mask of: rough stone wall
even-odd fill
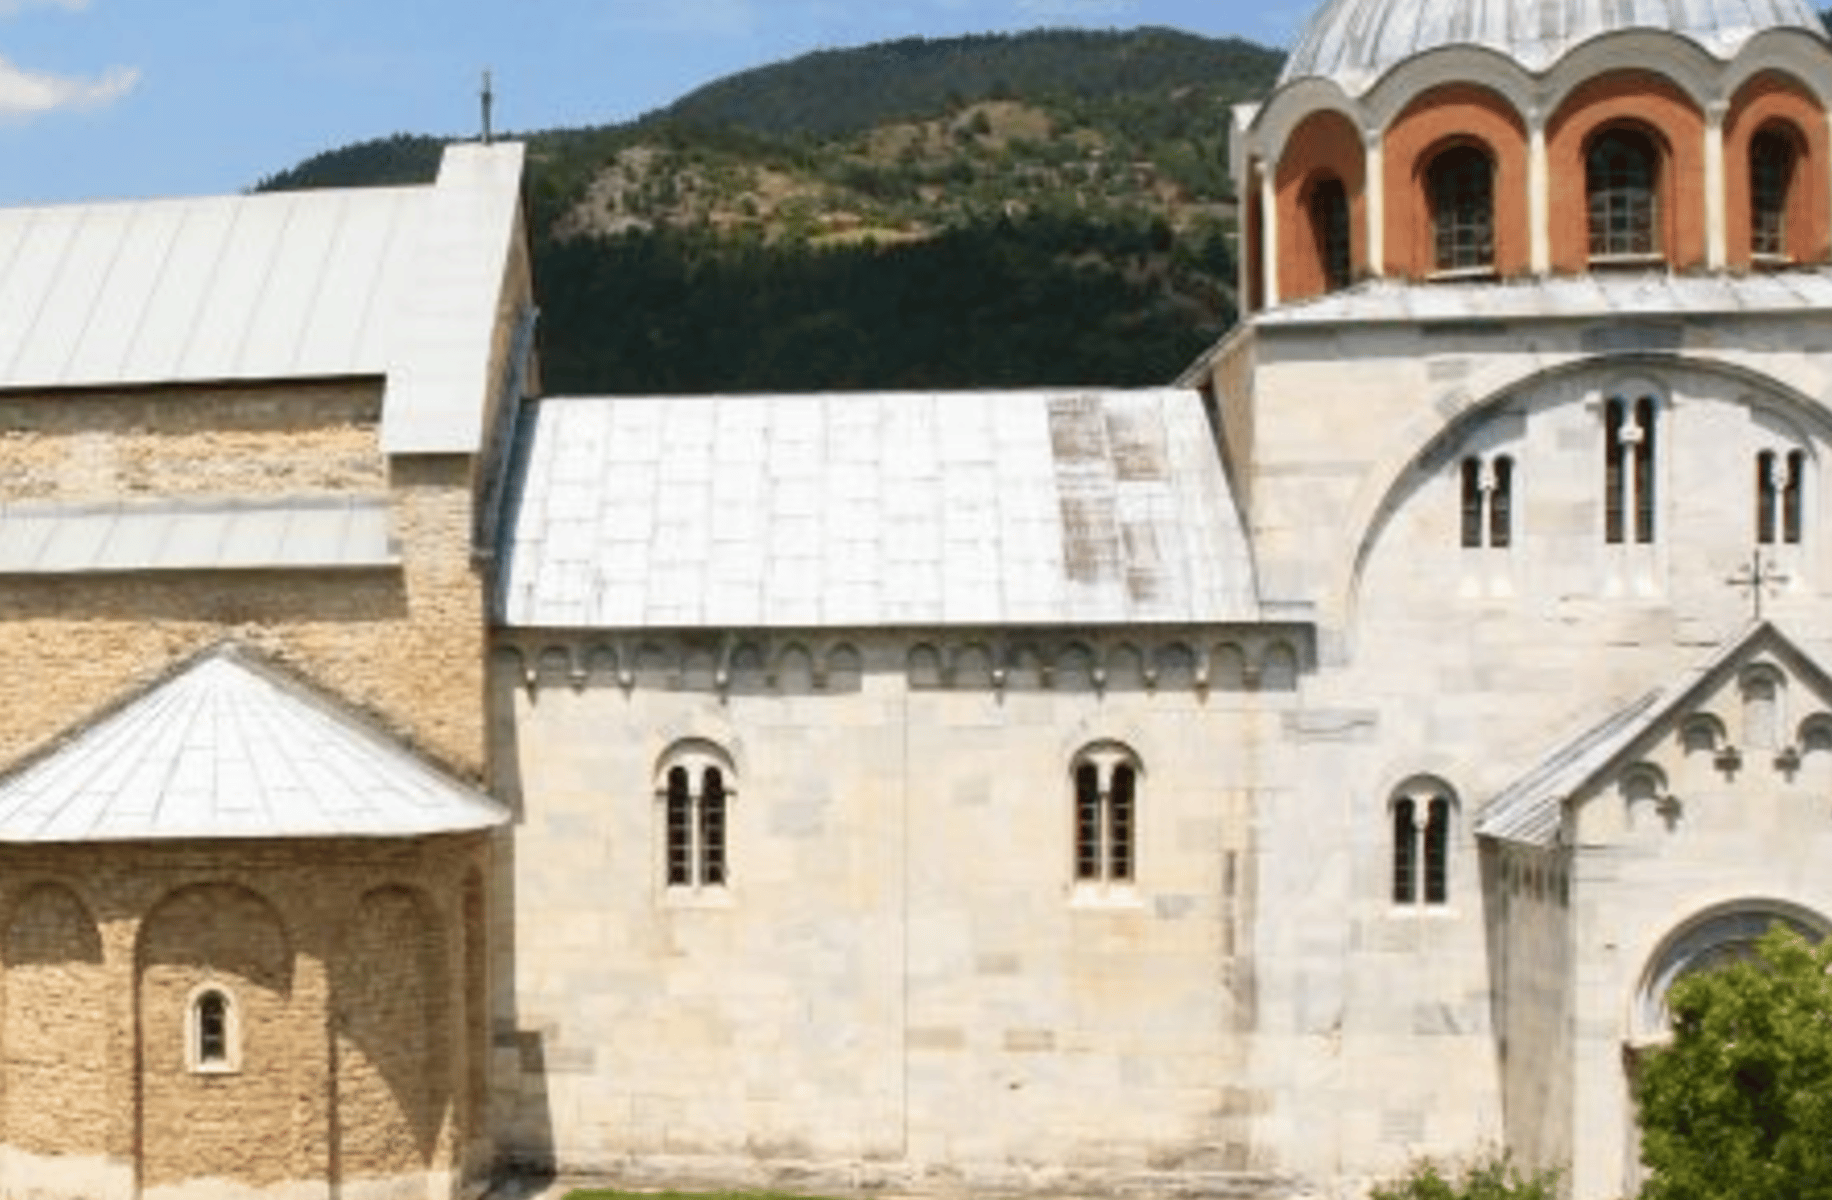
[[[361,1196],[457,1194],[460,1148],[484,1138],[428,1063],[462,1078],[474,1061],[465,1014],[482,1003],[463,992],[481,973],[467,961],[461,894],[485,867],[484,835],[406,841],[0,847],[0,928],[5,928],[5,1023],[0,1025],[0,1110],[6,1113],[6,1144],[0,1151],[0,1193],[64,1197],[267,1195],[321,1197],[332,1183]],[[192,1071],[186,1049],[190,1002],[206,984],[230,995],[238,1034],[230,1070]],[[52,1074],[54,1063],[82,1068]]]
[[[385,460],[378,449],[379,382],[349,381],[262,387],[162,388],[126,392],[11,395],[0,399],[1,502],[64,505],[130,504],[139,499],[183,497],[240,500],[335,496],[386,499],[392,510],[401,566],[351,571],[202,571],[12,576],[0,580],[0,642],[16,678],[33,680],[34,704],[10,706],[0,721],[0,762],[13,758],[82,721],[186,657],[225,638],[255,645],[377,716],[385,725],[463,772],[479,772],[483,759],[480,707],[484,616],[480,577],[471,564],[471,460],[460,457]]]

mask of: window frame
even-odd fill
[[[731,889],[730,816],[737,790],[733,783],[737,775],[730,756],[713,743],[694,741],[674,745],[661,757],[656,770],[655,797],[659,831],[658,863],[661,891],[670,898],[721,897]]]
[[[1496,168],[1494,157],[1482,143],[1470,140],[1458,140],[1433,154],[1425,169],[1425,194],[1429,223],[1433,278],[1465,278],[1495,273],[1495,184]]]
[[[1789,213],[1795,188],[1799,185],[1801,164],[1804,158],[1798,131],[1787,121],[1770,121],[1755,131],[1748,143],[1747,175],[1749,204],[1750,261],[1757,265],[1779,265],[1794,261],[1789,248]]]
[[[242,1031],[239,1009],[233,990],[219,980],[212,979],[197,985],[187,995],[184,1008],[184,1049],[187,1072],[198,1075],[232,1075],[241,1073],[243,1060]],[[207,1054],[206,1007],[212,1000],[220,1004],[221,1029],[216,1033],[222,1042],[218,1053]]]
[[[1456,835],[1461,823],[1461,806],[1455,789],[1435,776],[1415,776],[1388,793],[1386,806],[1389,850],[1386,890],[1388,903],[1395,911],[1437,913],[1451,911],[1454,888]]]
[[[1603,426],[1603,543],[1608,546],[1653,546],[1659,543],[1663,521],[1660,514],[1662,486],[1660,450],[1663,436],[1660,428],[1667,406],[1659,389],[1638,382],[1633,385],[1604,390],[1601,411]]]
[[[1656,132],[1631,122],[1616,122],[1594,131],[1584,145],[1584,201],[1587,259],[1592,266],[1663,264],[1667,259],[1665,176],[1666,161],[1663,144]],[[1641,178],[1634,178],[1633,164],[1601,157],[1610,147],[1639,153]]]
[[[1070,878],[1074,893],[1080,897],[1130,898],[1139,879],[1139,791],[1144,772],[1140,759],[1130,748],[1118,742],[1096,742],[1077,751],[1070,764],[1071,826]]]
[[[1354,281],[1352,208],[1346,183],[1334,173],[1321,173],[1310,181],[1305,198],[1305,210],[1315,244],[1319,274],[1326,293],[1345,289]]]

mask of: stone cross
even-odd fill
[[[1725,580],[1730,586],[1748,591],[1752,602],[1754,619],[1762,620],[1764,597],[1769,586],[1788,583],[1788,576],[1776,570],[1772,563],[1764,559],[1761,550],[1753,550],[1750,562],[1738,568],[1738,572]]]

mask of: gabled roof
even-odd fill
[[[491,338],[519,206],[522,149],[516,144],[450,146],[434,186],[328,190],[0,209],[0,389],[53,389],[385,375],[383,441],[388,452],[469,452],[481,442]]]
[[[486,829],[507,822],[509,812],[488,796],[434,768],[369,725],[244,653],[224,647],[207,653],[0,779],[0,842],[24,843],[411,836]]]
[[[1832,693],[1832,680],[1769,621],[1753,624],[1667,686],[1644,694],[1558,746],[1528,773],[1497,795],[1480,813],[1474,827],[1479,836],[1545,847],[1557,842],[1567,801],[1584,793],[1642,750],[1650,739],[1666,731],[1681,714],[1737,666],[1766,651],[1783,660],[1795,674],[1808,678],[1823,692]]]
[[[509,626],[563,628],[722,628],[1230,622],[1256,619],[1259,612],[1246,535],[1226,485],[1200,397],[1194,390],[1062,391],[545,399],[526,411],[523,479],[505,520],[498,616]]]

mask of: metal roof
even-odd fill
[[[1715,314],[1832,310],[1832,267],[1742,274],[1605,273],[1466,282],[1413,282],[1379,279],[1304,301],[1288,302],[1253,316],[1256,327],[1275,328],[1346,322],[1429,322],[1531,318],[1585,318],[1622,315]]]
[[[890,626],[1239,621],[1258,616],[1250,555],[1197,393],[1189,390],[1061,391],[547,399],[529,408],[524,434],[525,470],[505,523],[498,616],[510,626],[620,628]]]
[[[17,574],[197,570],[323,569],[391,566],[400,560],[392,542],[390,514],[386,500],[328,497],[264,501],[170,501],[136,505],[79,506],[35,504],[0,505],[0,575]]]
[[[0,209],[0,389],[56,389],[367,375],[387,376],[382,439],[389,452],[467,452],[481,441],[491,337],[515,226],[522,154],[519,144],[450,146],[434,186],[336,190]]]
[[[1684,37],[1720,59],[1730,59],[1753,35],[1771,28],[1794,28],[1825,38],[1825,30],[1814,8],[1803,0],[1328,0],[1307,25],[1285,65],[1280,84],[1306,77],[1332,78],[1351,94],[1362,93],[1393,66],[1419,53],[1444,46],[1467,45],[1489,48],[1536,72],[1545,70],[1579,44],[1612,31],[1654,28]]]
[[[66,843],[139,840],[400,837],[484,829],[506,823],[510,814],[498,802],[436,769],[369,726],[238,651],[222,649],[204,655],[0,781],[0,842]]]

